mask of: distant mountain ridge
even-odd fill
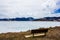
[[[6,18],[0,19],[0,21],[60,21],[60,17],[48,17],[40,18],[36,19],[32,17],[28,17],[28,18],[23,17],[21,18]]]
[[[0,21],[31,21],[35,19],[31,17],[26,18],[24,17],[23,17],[21,18],[6,18],[0,19]]]
[[[36,19],[33,21],[60,21],[60,17],[45,17],[43,18]]]

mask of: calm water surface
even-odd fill
[[[52,27],[56,26],[60,26],[60,22],[55,22],[43,21],[0,21],[0,33],[11,32],[16,32],[25,31],[33,29],[41,28],[46,27],[44,28],[49,27],[50,27],[54,26]]]

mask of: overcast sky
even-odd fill
[[[58,4],[58,1],[60,3],[59,1],[60,0],[0,0],[0,18],[7,18],[20,17],[30,17],[39,18],[49,16],[60,16],[60,13],[54,13],[54,9],[58,9],[60,6],[59,7],[60,4]],[[55,4],[57,3],[58,5]]]

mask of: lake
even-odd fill
[[[57,22],[53,21],[55,22],[49,21],[0,21],[0,33],[13,32],[18,32],[30,30],[35,29],[41,28],[45,28],[57,26],[60,26],[60,22]]]

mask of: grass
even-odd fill
[[[39,36],[32,38],[34,37],[27,38],[26,39],[24,35],[27,35],[32,33],[30,31],[24,32],[15,32],[11,33],[13,32],[5,33],[1,33],[0,36],[0,40],[60,40],[60,27],[56,26],[56,27],[51,28],[53,27],[47,28],[49,29],[46,35],[47,36]]]

